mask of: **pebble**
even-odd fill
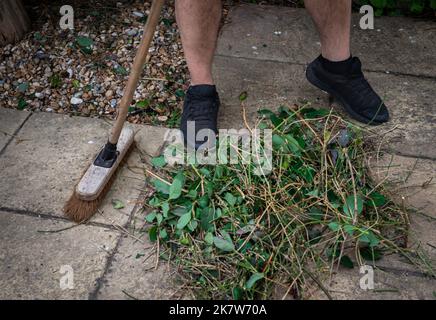
[[[80,98],[72,97],[70,101],[71,104],[74,105],[78,105],[84,102],[83,101],[81,98]]]
[[[132,37],[137,35],[138,33],[138,29],[134,29],[136,28],[132,29],[128,29],[126,32],[127,35]]]
[[[132,13],[135,17],[142,18],[144,17],[144,14],[141,12],[137,11],[133,11],[133,13]]]
[[[108,90],[107,92],[106,90],[105,97],[107,98],[111,98],[112,97],[114,93],[113,90]]]
[[[39,92],[36,92],[35,95],[36,98],[40,99],[44,97],[43,93]]]

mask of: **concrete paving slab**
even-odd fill
[[[434,292],[436,287],[436,280],[428,277],[411,275],[408,271],[398,273],[386,272],[376,268],[374,270],[374,290],[363,290],[360,286],[360,280],[363,275],[359,273],[360,269],[356,267],[352,269],[347,269],[341,268],[338,273],[333,278],[330,284],[327,288],[331,296],[336,300],[435,300]],[[327,296],[320,290],[314,288],[313,293],[309,299],[320,300],[327,299]]]
[[[398,203],[403,203],[406,207],[414,209],[410,214],[410,225],[409,246],[419,246],[425,250],[436,263],[436,234],[434,231],[436,227],[436,161],[424,159],[405,157],[387,154],[378,158],[374,157],[370,159],[371,176],[378,182],[384,181],[388,191],[393,199]]]
[[[94,290],[97,280],[103,273],[109,254],[114,250],[119,234],[109,229],[86,225],[81,225],[68,229],[74,224],[56,219],[48,219],[22,214],[16,214],[8,212],[0,212],[0,285],[2,289],[0,293],[0,299],[87,299],[90,292]],[[73,273],[72,283],[74,285],[72,289],[61,289],[60,283],[66,284],[65,278],[67,267],[61,272],[61,266],[71,266]]]
[[[9,141],[14,138],[13,136],[30,114],[29,112],[25,111],[18,111],[13,109],[9,109],[0,107],[0,153]]]
[[[276,110],[280,105],[291,105],[295,104],[302,105],[309,103],[315,108],[319,108],[328,106],[328,96],[321,91],[310,85],[305,79],[305,66],[293,65],[285,63],[266,61],[261,61],[242,58],[224,57],[216,56],[214,64],[214,75],[222,105],[220,109],[219,120],[219,128],[244,128],[244,123],[240,106],[239,97],[242,92],[247,92],[248,96],[245,102],[247,119],[251,126],[255,123],[257,116],[257,110],[264,108]]]
[[[1,207],[59,216],[63,216],[62,209],[63,205],[70,195],[78,179],[106,140],[110,124],[102,120],[44,113],[33,114],[20,131],[21,143],[10,146],[0,159],[0,176],[3,182],[0,188],[0,195]],[[144,175],[142,170],[131,170],[141,166],[140,152],[135,151],[130,154],[125,165],[120,168],[116,179],[100,208],[103,214],[97,214],[93,221],[102,223],[122,225],[126,223],[140,193],[144,185]],[[156,140],[149,139],[146,144],[149,152],[159,148],[159,135],[155,129],[152,133]],[[126,207],[120,210],[115,210],[111,201],[115,199],[122,201]],[[145,141],[147,136],[145,128],[137,128],[139,141]],[[165,128],[160,128],[160,132],[164,132]]]
[[[320,48],[319,38],[310,17],[304,9],[287,8],[275,6],[265,6],[245,4],[231,8],[228,18],[229,22],[222,29],[218,49],[218,55],[290,62],[301,64],[305,64],[311,61],[319,54]],[[401,17],[389,17],[375,18],[375,30],[362,30],[359,26],[360,15],[353,15],[353,38],[352,49],[353,55],[360,57],[364,63],[364,67],[374,71],[403,73],[436,77],[436,47],[432,44],[436,36],[436,30],[432,21],[417,20]]]
[[[248,59],[244,58],[222,57],[218,56],[215,60],[215,78],[222,101],[222,106],[220,110],[219,123],[219,128],[240,128],[244,127],[239,98],[240,93],[245,91],[249,94],[245,104],[248,122],[254,125],[257,115],[257,109],[262,108],[276,109],[281,105],[291,105],[295,103],[303,106],[307,101],[315,108],[330,108],[327,95],[307,82],[305,75],[305,67],[286,63]],[[436,116],[434,112],[434,90],[436,86],[436,80],[405,76],[397,76],[372,72],[367,72],[366,75],[374,88],[385,100],[390,110],[392,117],[390,123],[377,127],[376,132],[387,132],[383,140],[382,150],[386,150],[404,155],[436,159],[436,129]],[[333,105],[337,111],[343,112],[341,108]]]
[[[112,260],[107,273],[103,279],[102,284],[95,297],[97,299],[120,299],[124,300],[135,299],[146,300],[175,299],[180,292],[174,278],[174,269],[168,264],[161,260],[156,270],[156,248],[153,244],[149,242],[147,235],[136,232],[133,234],[142,241],[141,242],[129,236],[123,236],[117,251]]]

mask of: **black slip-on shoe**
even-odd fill
[[[181,121],[181,128],[184,138],[185,145],[195,149],[196,150],[203,147],[211,148],[215,146],[216,139],[214,139],[218,132],[217,125],[218,109],[219,111],[220,102],[218,94],[214,85],[196,85],[189,88],[186,93]]]
[[[320,56],[307,66],[306,75],[309,82],[320,89],[328,93],[341,103],[348,114],[353,118],[365,124],[376,125],[389,121],[389,112],[379,95],[373,89],[365,78],[361,69],[361,62],[357,57],[353,57],[349,74],[345,75],[335,74],[328,71],[323,67]]]

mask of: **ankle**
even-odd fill
[[[323,55],[320,55],[319,59],[320,59],[322,65],[328,72],[336,74],[340,74],[344,75],[349,73],[351,69],[353,60],[351,55],[347,58],[343,60],[339,61],[333,61],[324,57]]]

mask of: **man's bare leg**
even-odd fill
[[[219,26],[222,10],[221,0],[175,0],[177,22],[181,33],[181,37],[184,51],[191,77],[191,85],[208,84],[213,84],[212,69],[213,56],[216,48],[216,44]]]
[[[176,16],[181,35],[185,56],[191,77],[191,85],[186,93],[181,120],[180,129],[184,136],[186,147],[196,149],[200,148],[206,144],[214,144],[216,140],[213,136],[218,132],[217,125],[217,120],[220,103],[218,93],[213,81],[212,70],[213,57],[215,52],[219,26],[222,9],[221,0],[176,0]]]
[[[369,84],[363,74],[360,60],[356,57],[351,58],[350,44],[351,22],[351,0],[305,0],[305,4],[319,32],[322,47],[320,56],[308,65],[306,72],[307,80],[320,89],[327,92],[340,102],[349,115],[358,121],[369,124],[380,124],[389,121],[389,112],[382,100]]]
[[[316,26],[319,33],[322,47],[322,56],[331,61],[342,61],[348,59],[350,55],[351,10],[351,0],[305,0],[305,5],[311,16]]]

